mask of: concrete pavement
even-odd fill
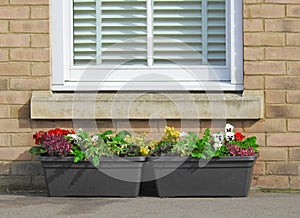
[[[270,217],[275,218],[300,218],[300,193],[291,194],[279,193],[264,193],[251,191],[248,197],[244,198],[165,198],[149,197],[127,198],[60,198],[48,197],[44,194],[0,194],[0,218],[11,218],[20,217],[24,218],[61,217],[89,217],[112,218],[118,217],[125,218],[153,218],[188,218],[207,217],[211,218],[216,217],[221,218],[225,217],[236,218],[251,217],[260,218],[258,217],[266,218]]]

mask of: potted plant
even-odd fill
[[[139,192],[142,165],[146,157],[141,157],[140,148],[132,146],[126,143],[126,137],[128,138],[130,133],[123,131],[115,135],[110,131],[106,131],[105,133],[92,135],[80,129],[77,132],[59,129],[58,128],[45,132],[41,131],[34,134],[35,146],[30,149],[30,153],[38,155],[43,167],[49,196],[105,196],[134,197],[138,196]]]
[[[247,196],[250,187],[253,165],[256,159],[257,149],[256,137],[251,137],[247,138],[239,132],[234,132],[232,125],[227,124],[224,132],[216,133],[211,136],[209,128],[205,130],[204,135],[200,138],[195,132],[181,133],[170,127],[166,127],[161,140],[152,152],[152,157],[148,158],[152,166],[156,180],[158,195],[162,197],[191,196]]]

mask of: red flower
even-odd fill
[[[236,140],[241,141],[246,137],[239,132],[236,132],[234,136]]]

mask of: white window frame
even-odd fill
[[[243,19],[242,0],[227,0],[227,7],[227,36],[232,40],[227,40],[227,70],[226,78],[222,78],[214,76],[214,72],[223,71],[222,67],[217,67],[212,69],[205,66],[201,67],[189,67],[186,70],[181,67],[173,67],[167,66],[161,67],[141,67],[125,66],[114,68],[110,67],[92,66],[87,67],[73,66],[73,31],[72,27],[73,17],[72,0],[51,0],[51,56],[52,88],[53,91],[100,90],[177,90],[210,91],[238,91],[243,90]],[[172,71],[172,78],[170,79],[157,81],[150,76],[149,81],[139,81],[136,76],[159,75],[163,77],[169,77]],[[200,69],[201,71],[201,79],[196,76]],[[183,72],[189,72],[184,75]]]

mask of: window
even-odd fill
[[[242,1],[230,0],[178,0],[172,1],[162,0],[52,0],[52,14],[51,18],[53,90],[118,90],[122,89],[129,90],[151,89],[174,90],[180,89],[191,90],[241,90],[243,81],[242,44]]]

